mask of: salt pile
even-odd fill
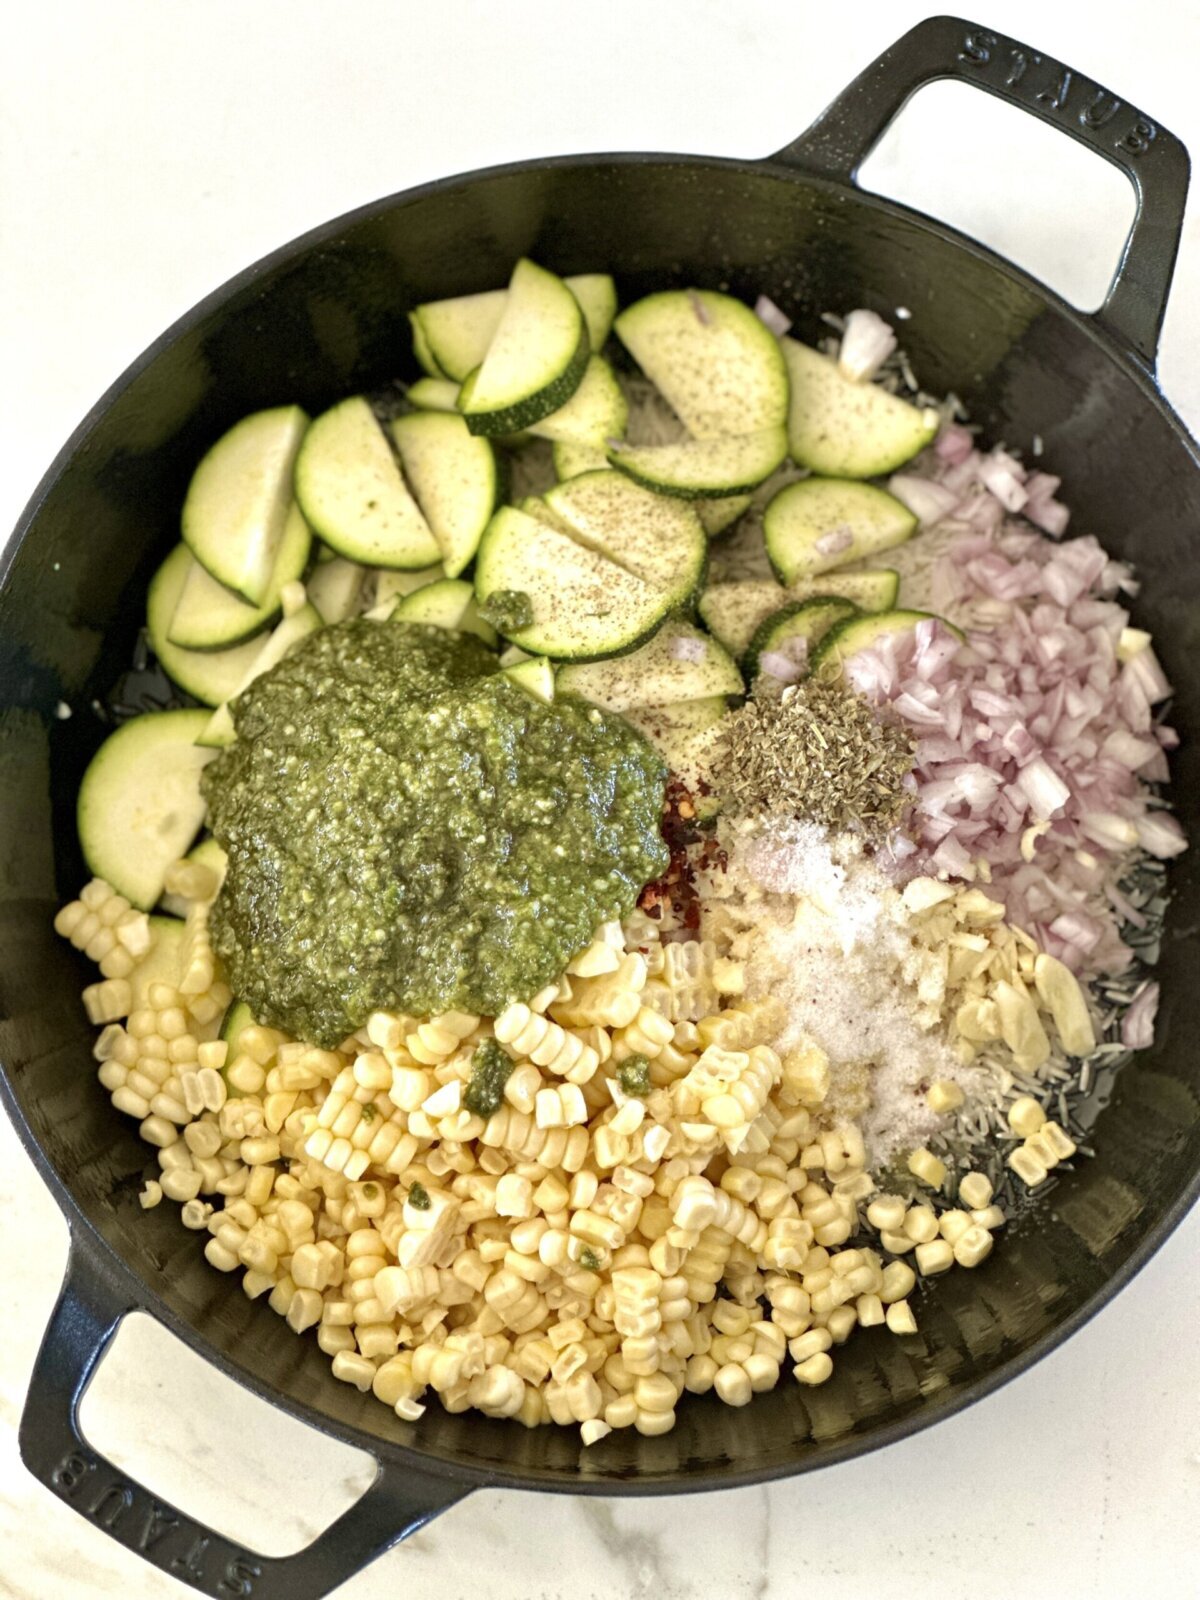
[[[787,1020],[775,1046],[783,1054],[811,1039],[829,1056],[832,1079],[826,1105],[836,1118],[859,1120],[873,1167],[886,1163],[894,1153],[919,1145],[942,1125],[926,1104],[925,1093],[934,1078],[958,1081],[968,1095],[978,1088],[979,1070],[963,1067],[945,1041],[921,1027],[916,991],[904,981],[900,964],[913,953],[900,894],[850,835],[831,838],[812,824],[780,821],[759,832],[722,826],[729,867],[711,886],[705,915],[744,966],[747,997],[776,996],[787,1008]]]

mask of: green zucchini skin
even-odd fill
[[[804,639],[814,648],[821,638],[834,626],[861,614],[858,606],[851,601],[830,594],[790,603],[768,618],[757,628],[746,651],[744,662],[747,675],[752,681],[760,675],[762,655],[784,648],[789,640]]]

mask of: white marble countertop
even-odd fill
[[[52,454],[95,397],[170,320],[248,261],[329,215],[428,177],[540,152],[629,147],[757,156],[786,143],[867,59],[928,9],[902,1],[858,0],[850,27],[777,0],[610,0],[601,8],[552,0],[323,3],[319,0],[215,0],[187,9],[146,0],[47,0],[7,19],[0,75],[0,348],[0,528],[10,527]],[[415,1592],[431,1600],[551,1600],[791,1597],[944,1597],[1200,1595],[1199,1215],[1193,1214],[1134,1284],[1069,1344],[1004,1391],[919,1437],[858,1462],[771,1487],[665,1501],[591,1501],[486,1493],[472,1497],[337,1591],[346,1600]],[[125,1326],[88,1399],[84,1418],[95,1443],[160,1493],[270,1554],[301,1547],[363,1488],[365,1460],[277,1416],[140,1317]],[[873,186],[934,211],[1011,254],[1082,303],[1097,303],[1131,210],[1122,178],[1066,141],[955,85],[923,94],[871,164]],[[105,1538],[30,1480],[17,1460],[16,1429],[30,1368],[66,1259],[66,1228],[7,1124],[0,1118],[0,1595],[29,1600],[163,1600],[186,1592]],[[1135,99],[1200,150],[1192,65],[1200,56],[1200,10],[1168,0],[1142,0],[1134,30],[1128,9],[1103,0],[1087,8],[994,0],[985,18]],[[1168,319],[1161,368],[1165,390],[1194,428],[1200,428],[1200,231],[1192,214]]]

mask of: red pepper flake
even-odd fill
[[[666,904],[685,929],[694,933],[700,927],[700,902],[695,880],[697,868],[725,870],[727,862],[726,854],[713,836],[703,830],[697,819],[695,796],[679,777],[671,775],[667,784],[660,828],[670,854],[669,866],[662,876],[644,888],[638,902],[644,913],[658,921]]]

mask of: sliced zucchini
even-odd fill
[[[714,584],[705,590],[698,603],[700,616],[712,633],[736,659],[742,658],[757,627],[789,601],[809,598],[818,593],[837,596],[852,601],[865,611],[882,611],[894,606],[899,588],[899,575],[890,569],[830,573],[824,578],[795,583],[786,589],[771,580],[746,580]]]
[[[426,566],[439,559],[437,542],[408,488],[384,432],[367,400],[358,395],[336,405],[313,421],[296,461],[295,491],[302,510],[318,536],[341,556],[361,564],[412,570]]]
[[[375,607],[408,595],[447,576],[441,562],[416,571],[403,572],[392,570],[380,571],[377,576],[373,603]]]
[[[257,1024],[251,1009],[245,1002],[235,1001],[228,1010],[221,1031],[221,1038],[229,1045],[228,1060],[232,1061],[238,1052],[238,1047],[241,1034],[247,1028]]]
[[[884,490],[860,482],[811,477],[785,486],[767,505],[763,525],[767,554],[775,571],[785,584],[816,576],[906,542],[917,529],[917,518],[903,503]]]
[[[473,436],[461,416],[427,412],[398,417],[391,424],[391,433],[413,492],[437,543],[447,577],[454,578],[470,563],[499,498],[499,469],[495,451],[489,440]]]
[[[523,659],[507,665],[503,668],[503,675],[534,698],[546,704],[554,703],[556,688],[555,669],[546,657]]]
[[[233,1001],[222,1022],[220,1038],[228,1044],[225,1067],[221,1069],[223,1077],[241,1051],[241,1036],[250,1027],[258,1025],[251,1009],[244,1001]]]
[[[660,625],[675,602],[662,590],[546,523],[512,507],[502,507],[493,518],[478,551],[475,579],[476,598],[483,604],[496,590],[528,595],[535,620],[507,636],[528,652],[557,659],[595,659],[634,648]]]
[[[650,492],[613,470],[604,470],[578,476],[548,491],[543,500],[553,516],[568,527],[574,539],[653,587],[671,609],[690,602],[702,582],[708,547],[702,526],[689,504]]]
[[[748,677],[754,679],[761,673],[761,657],[774,653],[780,654],[802,668],[806,665],[818,641],[834,626],[860,614],[859,609],[852,601],[833,596],[817,596],[787,604],[758,626],[747,648],[745,662]]]
[[[408,387],[406,398],[413,406],[422,411],[456,412],[460,385],[450,379],[426,377]]]
[[[529,426],[529,433],[551,441],[593,446],[602,452],[605,441],[623,436],[628,418],[628,404],[609,363],[600,356],[593,355],[589,358],[583,378],[571,398],[559,409]]]
[[[226,1052],[226,1063],[221,1070],[221,1078],[233,1066],[242,1050],[242,1036],[249,1027],[258,1027],[259,1025],[245,1000],[235,1000],[221,1020],[221,1036],[230,1048]]]
[[[703,499],[696,502],[695,509],[706,532],[711,539],[726,531],[742,516],[752,503],[750,495],[736,495],[712,499]]]
[[[472,369],[480,364],[495,334],[505,307],[507,290],[499,289],[477,294],[455,297],[420,305],[409,315],[414,334],[414,352],[426,372],[461,383]]]
[[[204,820],[205,804],[200,792],[200,774],[213,752],[198,747],[196,742],[210,715],[204,710],[172,710],[145,714],[123,724],[102,743],[86,770],[78,795],[77,820],[80,841],[89,869],[140,909],[149,910],[161,897],[166,869],[187,852]]]
[[[810,672],[829,678],[835,678],[841,675],[845,662],[856,653],[872,648],[884,637],[909,632],[921,621],[938,620],[961,640],[962,632],[941,618],[924,611],[899,609],[876,614],[853,617],[835,626],[823,637],[810,656]]]
[[[610,334],[617,311],[618,301],[616,288],[612,276],[601,272],[568,276],[564,280],[579,303],[585,321],[591,349],[596,352],[601,351]]]
[[[211,576],[257,608],[265,603],[292,502],[293,469],[310,420],[298,405],[256,412],[235,425],[210,448],[192,476],[182,510],[182,538],[200,563]]]
[[[544,497],[536,495],[527,495],[516,504],[518,509],[569,536],[573,536],[573,529],[571,523],[559,514],[549,505]]]
[[[695,440],[776,429],[786,423],[788,404],[788,376],[777,340],[749,308],[731,296],[713,291],[688,289],[653,293],[618,315],[614,329],[645,375],[655,384]]]
[[[836,571],[819,578],[793,582],[788,588],[788,597],[796,599],[808,599],[818,594],[835,596],[852,601],[863,611],[879,612],[894,608],[901,583],[899,575],[894,569],[881,568],[850,571]]]
[[[255,608],[214,579],[193,556],[168,627],[169,642],[182,648],[197,650],[225,649],[249,639],[269,626],[280,609],[282,588],[300,577],[308,562],[312,542],[311,529],[293,501],[288,514],[263,603]]]
[[[524,429],[563,406],[578,388],[586,369],[589,350],[587,331],[578,302],[560,278],[524,258],[515,267],[500,320],[483,360],[463,381],[458,404],[471,432],[487,435],[509,434]]]
[[[234,742],[236,735],[230,704],[251,682],[277,664],[304,638],[325,625],[314,605],[305,604],[299,610],[284,618],[262,645],[233,692],[209,717],[197,739],[198,744],[210,749],[222,748]]]
[[[209,867],[217,876],[218,886],[223,882],[227,867],[227,855],[215,838],[210,836],[204,839],[187,853],[186,859],[191,862]],[[190,902],[177,895],[168,892],[163,894],[161,902],[164,911],[173,917],[186,917]]]
[[[443,373],[432,353],[423,326],[417,318],[410,314],[414,358],[423,371],[436,381],[446,381]]]
[[[309,602],[316,608],[325,624],[330,625],[343,621],[358,612],[368,569],[338,556],[331,560],[317,565],[307,580],[306,589]]]
[[[888,474],[912,458],[932,440],[940,423],[936,410],[919,407],[873,384],[851,380],[843,374],[834,360],[786,336],[780,340],[791,383],[787,425],[790,452],[796,463],[831,477],[866,478]]]
[[[261,650],[264,642],[259,635],[242,644],[220,651],[199,651],[183,649],[171,643],[168,636],[170,625],[194,560],[187,546],[180,543],[168,556],[151,581],[147,593],[147,630],[150,644],[165,672],[181,689],[210,707],[219,705],[236,691],[238,684]]]
[[[609,463],[635,481],[659,493],[690,499],[741,494],[761,484],[775,472],[787,457],[787,439],[782,426],[752,433],[727,435],[714,439],[691,439],[679,443],[650,446],[615,445],[609,452]]]
[[[409,315],[414,331],[414,351],[425,372],[461,383],[484,359],[504,313],[508,291],[501,289],[423,304]],[[614,280],[607,274],[584,274],[563,279],[579,304],[588,333],[590,348],[600,352],[611,330],[617,304]]]
[[[499,643],[495,629],[479,615],[472,584],[461,579],[445,578],[421,588],[402,599],[393,613],[393,620],[409,623],[418,623],[476,635],[494,649]]]
[[[622,714],[658,751],[668,766],[691,791],[698,815],[703,819],[712,815],[719,807],[719,795],[713,792],[713,770],[724,739],[724,724],[729,712],[724,697],[661,706],[632,709]]]
[[[609,465],[606,448],[561,441],[554,443],[552,455],[555,473],[559,483],[587,472],[606,469]]]
[[[739,669],[722,645],[687,622],[673,617],[645,644],[631,653],[598,662],[562,666],[557,679],[559,693],[576,695],[606,710],[624,714],[630,710],[707,700],[745,692]]]
[[[697,607],[700,617],[713,635],[736,660],[742,658],[757,627],[787,602],[787,592],[773,580],[745,580],[712,584],[701,594]]]

